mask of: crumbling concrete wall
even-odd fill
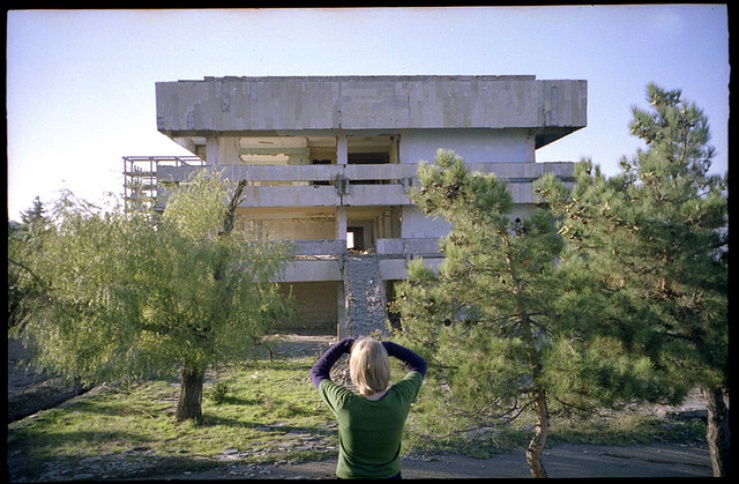
[[[379,270],[378,260],[376,254],[361,254],[347,253],[344,259],[344,279],[346,316],[345,327],[340,329],[340,337],[351,336],[369,335],[374,330],[384,330],[387,317],[387,302]]]

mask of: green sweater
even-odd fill
[[[400,460],[401,441],[405,422],[410,410],[411,403],[415,401],[423,382],[423,375],[417,371],[411,371],[399,382],[391,386],[387,393],[379,400],[373,401],[356,394],[350,390],[327,379],[321,380],[318,388],[320,395],[336,416],[339,428],[339,454],[336,475],[341,479],[358,478],[383,478],[392,477],[401,471]]]

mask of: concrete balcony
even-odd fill
[[[346,240],[340,239],[333,240],[302,240],[292,241],[295,245],[294,260],[286,268],[279,282],[306,282],[329,281],[342,281],[341,262],[343,255],[346,251]]]
[[[306,282],[329,281],[342,281],[342,274],[344,259],[347,253],[346,240],[338,239],[336,240],[306,240],[294,241],[296,248],[293,261],[288,266],[278,282]],[[423,258],[431,266],[435,266],[442,261],[444,256],[439,250],[439,240],[435,238],[399,238],[395,239],[378,239],[375,252],[381,278],[385,280],[390,279],[402,279],[406,276],[408,260],[415,258]]]
[[[419,164],[384,164],[380,165],[251,165],[161,166],[157,169],[158,187],[157,205],[161,209],[166,205],[167,185],[185,180],[197,170],[218,170],[227,178],[249,180],[245,200],[239,207],[250,208],[352,206],[398,206],[411,204],[408,195],[418,169]],[[545,173],[551,172],[565,181],[570,181],[575,164],[567,162],[547,163],[489,163],[467,164],[470,172],[493,173],[498,177],[507,180],[515,203],[536,203],[531,183]]]

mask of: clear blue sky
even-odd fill
[[[645,89],[650,80],[667,89],[681,88],[685,99],[696,102],[709,118],[717,154],[712,172],[723,174],[728,170],[729,63],[728,14],[725,4],[601,6],[321,9],[166,10],[10,10],[7,17],[8,217],[18,221],[20,212],[30,208],[36,195],[45,203],[57,200],[62,188],[95,203],[107,192],[122,194],[122,156],[190,154],[156,130],[155,82],[200,79],[206,76],[335,75],[534,75],[539,79],[583,79],[588,81],[588,127],[537,151],[537,161],[577,161],[588,156],[608,174],[616,174],[621,155],[633,155],[643,144],[627,132],[633,104],[646,109]]]

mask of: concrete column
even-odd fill
[[[389,154],[389,163],[394,164],[399,163],[399,154],[398,137],[393,136],[391,139],[391,144]]]
[[[336,165],[346,165],[349,160],[349,154],[346,142],[346,134],[340,131],[336,138]],[[346,247],[346,207],[341,205],[336,208],[336,238],[340,240],[344,240],[344,247]]]
[[[207,165],[213,165],[218,164],[218,143],[216,137],[208,137],[206,140],[206,161],[205,159]]]
[[[347,138],[345,132],[339,132],[337,136],[337,164],[342,165],[346,165],[348,162],[348,151]]]
[[[336,216],[336,225],[337,229],[336,238],[344,241],[344,245],[341,247],[346,247],[347,221],[347,212],[345,206],[338,206]]]
[[[346,337],[351,336],[352,332],[348,326],[349,322],[347,315],[348,303],[346,299],[348,295],[345,290],[346,280],[345,267],[341,267],[342,275],[342,281],[337,286],[337,335],[339,339]],[[343,251],[346,247],[347,219],[346,206],[341,205],[337,207],[336,223],[337,231],[337,239],[342,241],[342,253],[340,257],[342,265],[346,263],[343,259]],[[346,134],[342,131],[337,134],[337,151],[336,155],[337,165],[348,165],[348,147]]]
[[[240,162],[240,156],[239,137],[218,137],[217,148],[218,152],[217,157],[217,164],[222,165],[238,165]]]
[[[531,163],[536,162],[536,130],[530,129],[527,130],[526,143],[526,159],[523,161]]]
[[[351,328],[347,327],[348,320],[346,312],[347,307],[344,286],[344,281],[342,280],[335,285],[337,289],[336,294],[337,320],[337,338],[341,339],[345,337],[351,336]]]

